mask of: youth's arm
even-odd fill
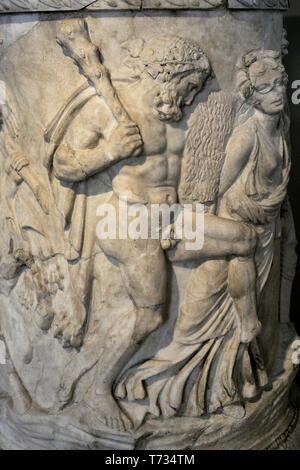
[[[230,139],[227,145],[225,159],[223,167],[221,174],[219,192],[219,197],[222,197],[235,181],[244,168],[248,161],[252,151],[253,147],[253,138],[251,134],[246,132],[242,132],[238,133],[234,133]]]

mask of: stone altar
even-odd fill
[[[0,5],[1,197],[0,297],[0,447],[6,449],[255,449],[300,448],[299,410],[289,395],[299,360],[299,341],[289,318],[290,293],[296,266],[294,222],[287,194],[291,160],[288,105],[286,95],[287,75],[281,62],[287,46],[282,24],[282,10],[289,8],[286,0],[3,0]],[[153,212],[160,210],[154,231]],[[195,230],[185,230],[189,219]]]

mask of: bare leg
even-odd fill
[[[166,266],[165,255],[160,246],[160,240],[100,240],[101,247],[105,254],[114,258],[118,263],[127,296],[131,299],[133,310],[121,315],[117,315],[106,336],[109,343],[103,345],[103,350],[96,375],[96,382],[91,398],[91,403],[97,417],[107,426],[120,431],[132,428],[131,422],[113,396],[113,385],[117,377],[125,365],[135,352],[142,341],[162,323],[166,290]]]
[[[123,281],[127,289],[127,291],[135,307],[135,314],[136,320],[132,339],[134,343],[139,343],[143,341],[146,336],[158,328],[163,323],[163,315],[165,307],[166,285],[166,264],[164,252],[161,250],[158,239],[153,242],[150,239],[148,245],[152,245],[152,247],[147,246],[145,252],[126,260],[120,266]]]
[[[168,252],[169,258],[175,261],[189,259],[201,259],[209,257],[213,259],[224,257],[225,258],[235,256],[237,257],[228,261],[228,286],[229,292],[234,302],[241,324],[241,343],[250,343],[255,336],[259,333],[261,326],[257,317],[256,294],[256,273],[254,259],[254,253],[257,241],[255,230],[246,224],[210,214],[205,214],[204,225],[204,243],[201,250],[189,251],[185,250],[185,240],[180,241],[175,249]]]
[[[174,337],[170,344],[158,352],[154,358],[127,370],[121,378],[117,386],[115,393],[118,398],[122,399],[126,398],[130,401],[144,399],[147,395],[147,388],[144,383],[149,377],[154,377],[184,360],[186,360],[201,347],[201,328],[205,327],[205,322],[206,316],[210,316],[210,312],[215,308],[216,300],[226,289],[227,281],[227,272],[228,262],[224,260],[209,260],[202,264],[192,272],[182,305],[181,305],[174,331]],[[199,330],[199,342],[192,341],[189,345],[189,340],[196,330]]]
[[[236,221],[211,214],[204,214],[204,243],[201,249],[197,250],[186,250],[186,244],[187,240],[183,239],[179,241],[174,249],[171,249],[166,252],[170,261],[202,260],[213,259],[236,256],[247,257],[254,253],[257,239],[255,230],[245,223]]]

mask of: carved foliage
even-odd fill
[[[143,9],[152,8],[166,8],[171,9],[169,8],[176,9],[186,8],[193,9],[208,9],[215,8],[221,6],[225,4],[225,0],[143,0]]]
[[[29,11],[64,10],[74,10],[83,8],[92,3],[91,0],[3,0],[0,4],[0,12],[5,12],[9,11],[13,12],[24,11]]]
[[[92,4],[86,8],[94,10],[103,10],[110,9],[123,10],[127,9],[134,10],[138,10],[142,8],[142,0],[99,0],[95,2],[89,2]]]
[[[266,9],[270,8],[271,9],[287,9],[289,8],[289,4],[288,0],[228,0],[228,4],[229,8],[247,8]]]
[[[79,10],[85,8],[93,10],[104,10],[111,9],[120,10],[129,9],[133,10],[146,9],[212,9],[227,5],[226,0],[100,0],[96,1],[88,0],[2,0],[0,4],[0,13],[10,12],[31,11],[45,11],[68,10]],[[228,0],[228,7],[234,9],[252,8],[263,9],[288,9],[289,5],[288,0]]]

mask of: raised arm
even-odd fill
[[[138,128],[133,124],[116,124],[106,107],[105,104],[96,101],[86,106],[70,125],[65,137],[55,153],[53,165],[55,176],[59,179],[65,181],[74,182],[83,180],[95,174],[104,170],[123,159],[140,154],[142,143]]]
[[[247,163],[251,154],[253,148],[254,142],[253,136],[247,132],[235,132],[232,136],[228,142],[226,149],[226,153],[224,165],[221,173],[219,193],[219,197],[223,196],[226,192],[236,180],[239,175]]]

